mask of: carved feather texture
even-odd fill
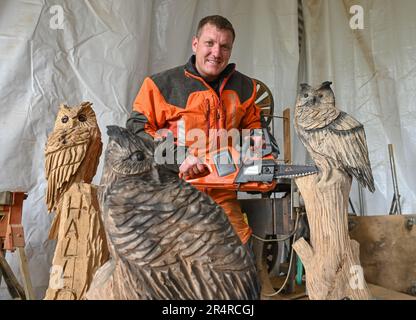
[[[307,107],[302,110],[299,115],[298,122],[299,120],[299,126],[306,130],[317,129],[322,128],[328,125],[334,121],[340,114],[340,110],[333,108],[328,108],[325,106],[318,106],[316,107]]]
[[[102,209],[107,230],[117,264],[111,275],[113,283],[110,287],[114,290],[123,293],[118,297],[134,299],[257,299],[259,295],[259,287],[253,258],[235,233],[224,212],[209,196],[196,190],[193,186],[178,178],[177,173],[169,170],[164,165],[156,165],[153,160],[153,150],[146,149],[149,145],[122,128],[116,129],[117,133],[111,133],[107,150],[103,178],[105,189],[102,195]],[[125,167],[120,164],[124,161],[130,162],[131,172],[126,172]],[[142,159],[135,164],[131,166],[131,159]],[[143,163],[142,171],[137,164]]]
[[[45,150],[45,171],[48,182],[46,201],[49,212],[55,209],[64,194],[74,182],[83,182],[90,183],[95,174],[98,164],[102,149],[101,135],[96,120],[94,112],[91,107],[91,103],[84,103],[79,106],[72,108],[62,105],[59,110],[54,130],[48,138]]]
[[[299,137],[318,167],[324,162],[331,166],[338,168],[353,176],[360,182],[363,187],[367,187],[371,192],[375,192],[374,182],[369,159],[365,133],[363,125],[347,113],[343,112],[336,108],[334,95],[328,83],[318,89],[308,88],[308,95],[313,95],[313,103],[306,104],[303,102],[306,90],[302,89],[299,94],[295,112],[295,128]]]

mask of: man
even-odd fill
[[[217,129],[261,129],[260,110],[254,103],[256,92],[253,80],[235,70],[235,65],[228,63],[230,58],[235,37],[235,33],[232,24],[224,17],[215,15],[203,18],[199,23],[196,34],[192,41],[192,47],[194,54],[189,60],[187,64],[146,78],[135,100],[132,115],[127,124],[128,128],[133,130],[138,134],[147,133],[155,137],[157,130],[163,128],[170,129],[177,139],[178,121],[182,121],[186,132],[195,129],[201,129],[208,135],[210,130]],[[204,191],[222,206],[235,230],[244,245],[253,233],[245,221],[234,191],[205,189]],[[209,173],[208,169],[199,158],[189,154],[179,167],[180,175],[185,178],[193,178],[205,175]]]

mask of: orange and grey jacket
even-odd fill
[[[220,76],[218,84],[218,93],[199,75],[194,66],[195,57],[193,55],[187,64],[146,78],[134,102],[132,115],[128,121],[129,129],[133,129],[137,133],[144,131],[154,137],[157,130],[163,128],[171,130],[174,136],[177,137],[177,120],[183,120],[186,132],[196,128],[201,129],[208,135],[210,129],[254,129],[261,128],[260,109],[254,104],[256,91],[254,81],[250,78],[235,70],[235,64],[229,64]]]

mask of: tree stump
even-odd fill
[[[336,168],[327,168],[322,176],[316,174],[298,178],[295,181],[304,199],[310,230],[310,245],[302,237],[292,245],[305,267],[307,293],[311,300],[324,299],[336,300],[341,299],[371,299],[371,294],[365,280],[359,258],[359,243],[349,238],[348,225],[348,202],[351,185],[351,177]]]

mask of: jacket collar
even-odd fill
[[[202,77],[197,70],[195,66],[195,63],[196,59],[195,55],[192,55],[186,64],[185,63],[184,69],[188,72],[198,77]],[[233,63],[231,63],[227,65],[227,66],[221,73],[218,78],[220,81],[224,79],[230,75],[235,69],[235,64]]]

